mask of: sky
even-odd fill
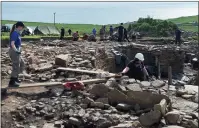
[[[2,2],[2,20],[28,21],[33,22],[43,22],[54,23],[54,12],[56,12],[56,23],[70,23],[75,24],[79,23],[84,24],[115,24],[123,22],[131,22],[139,19],[137,18],[151,16],[149,17],[160,19],[164,19],[175,18],[183,16],[187,16],[198,15],[198,2]]]

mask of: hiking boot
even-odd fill
[[[16,81],[15,82],[16,78],[10,78],[9,85],[7,86],[12,87],[19,87],[19,85]]]

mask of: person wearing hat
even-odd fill
[[[126,75],[130,78],[133,78],[137,80],[144,81],[146,76],[147,79],[149,79],[149,75],[145,67],[143,61],[144,63],[144,55],[142,53],[138,53],[135,55],[135,59],[129,62],[129,63],[126,67],[122,72],[122,75]]]
[[[23,23],[24,22],[16,22],[18,23],[14,24],[11,30],[10,34],[9,55],[11,59],[12,63],[12,69],[10,81],[8,86],[13,87],[18,87],[20,82],[18,78],[19,73],[24,73],[25,65],[23,59],[21,57],[21,40],[20,31],[22,31],[25,26]]]
[[[61,29],[61,34],[60,32],[61,36],[60,34],[60,40],[62,40],[65,34],[65,30],[63,26]]]

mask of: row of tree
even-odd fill
[[[166,37],[174,34],[175,31],[177,27],[177,25],[172,22],[164,20],[159,20],[148,17],[146,18],[139,18],[137,22],[132,24],[129,24],[128,29],[128,31],[132,30],[147,34],[147,35],[154,36],[162,36]]]

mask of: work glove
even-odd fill
[[[18,54],[21,54],[21,52],[17,50],[18,51],[14,51]]]

